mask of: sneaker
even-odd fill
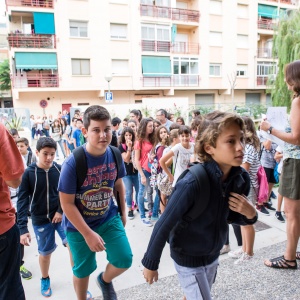
[[[103,273],[104,272],[100,273],[96,280],[96,282],[98,286],[101,290],[103,295],[103,300],[117,300],[117,296],[113,286],[112,282],[108,283],[104,283],[102,279],[102,275]]]
[[[144,225],[148,227],[154,226],[153,225],[150,221],[145,218],[142,218],[141,220],[143,224]]]
[[[270,195],[270,198],[275,199],[277,199],[277,197],[273,191],[272,191]]]
[[[128,219],[133,220],[131,219],[135,219],[134,218],[133,210],[129,210],[128,213]]]
[[[275,216],[277,219],[279,221],[283,223],[285,223],[285,219],[283,217],[281,212],[280,211],[276,211]]]
[[[264,207],[268,209],[268,210],[275,211],[276,211],[276,209],[272,207],[272,205],[268,202],[266,203],[264,203]]]
[[[224,245],[222,249],[220,251],[220,255],[230,252],[231,248],[230,250],[230,245]]]
[[[28,280],[32,278],[32,273],[24,267],[24,266],[23,264],[20,268],[20,273],[23,279]]]
[[[50,285],[50,278],[48,277],[46,278],[42,278],[41,281],[41,294],[45,297],[50,297],[52,295],[52,291]]]
[[[270,214],[268,210],[263,206],[265,205],[256,205],[256,210],[266,216],[269,216]]]
[[[155,222],[159,220],[159,216],[156,217],[152,215],[151,217],[151,221],[154,221]]]
[[[235,265],[241,264],[249,261],[253,259],[254,255],[251,256],[244,252],[241,257],[234,262]]]
[[[242,255],[244,253],[242,247],[239,248],[235,250],[231,250],[233,251],[228,252],[228,256],[234,259],[239,259]]]

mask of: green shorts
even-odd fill
[[[123,224],[120,217],[116,216],[111,219],[94,230],[97,233],[101,236],[105,243],[107,258],[110,264],[117,268],[129,268],[132,263],[132,253],[125,231]],[[96,252],[92,252],[86,243],[80,232],[67,232],[67,238],[71,251],[74,264],[73,269],[73,274],[80,279],[88,276],[97,269],[96,256]]]

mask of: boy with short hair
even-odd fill
[[[112,283],[113,279],[123,273],[132,265],[132,252],[124,228],[126,221],[125,192],[122,179],[125,175],[125,168],[123,164],[117,168],[117,162],[109,145],[112,137],[112,127],[110,113],[102,106],[95,105],[89,107],[84,114],[84,127],[82,131],[87,138],[87,142],[83,147],[88,169],[85,180],[81,187],[77,185],[76,162],[72,153],[64,162],[58,188],[64,213],[63,218],[64,229],[67,233],[67,237],[74,263],[73,270],[73,281],[78,300],[85,300],[90,275],[97,267],[95,256],[97,252],[106,250],[108,263],[105,271],[98,275],[97,282],[102,291],[104,300],[112,300],[117,299]],[[119,193],[122,216],[118,216],[118,209],[113,200],[113,190]]]
[[[27,224],[28,220],[27,215],[29,205],[31,214],[33,228],[36,236],[38,245],[40,269],[42,274],[41,283],[41,292],[43,296],[50,297],[52,293],[50,285],[49,270],[51,254],[55,250],[57,246],[55,242],[55,230],[59,234],[65,247],[67,244],[67,239],[61,225],[62,213],[57,187],[59,179],[61,166],[53,161],[55,156],[56,148],[56,143],[51,137],[42,137],[37,141],[36,150],[36,154],[38,158],[38,162],[32,164],[25,170],[19,190],[19,196],[17,204],[18,218],[18,223],[21,237],[20,238],[22,244],[29,247],[31,240],[31,236],[28,230]]]
[[[76,148],[84,144],[83,138],[84,138],[81,130],[83,127],[83,121],[81,119],[77,119],[76,121],[76,125],[77,129],[73,132],[74,146]]]
[[[28,150],[29,146],[29,142],[27,138],[18,138],[16,141],[17,146],[20,153],[23,157],[25,160],[27,166],[28,166],[32,163],[35,163],[36,161],[36,156],[32,151]]]

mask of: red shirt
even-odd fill
[[[146,170],[150,173],[152,171],[149,169],[148,162],[148,155],[151,150],[153,147],[153,145],[148,141],[143,141],[141,144],[138,140],[137,142],[136,140],[134,148],[136,150],[140,150],[140,161],[139,159],[142,168]]]
[[[0,123],[0,234],[7,232],[15,223],[15,210],[12,205],[9,189],[5,181],[15,180],[21,177],[24,171],[24,166],[22,158],[15,143],[13,139],[9,133],[6,129],[3,124]]]

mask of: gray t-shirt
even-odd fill
[[[270,151],[269,149],[268,151],[262,144],[261,161],[261,165],[266,168],[274,169],[276,164],[276,162],[274,158],[275,152],[276,154],[276,149],[278,145],[276,143],[272,142]],[[266,139],[261,136],[263,135],[259,134],[260,142],[262,143],[266,141]]]

